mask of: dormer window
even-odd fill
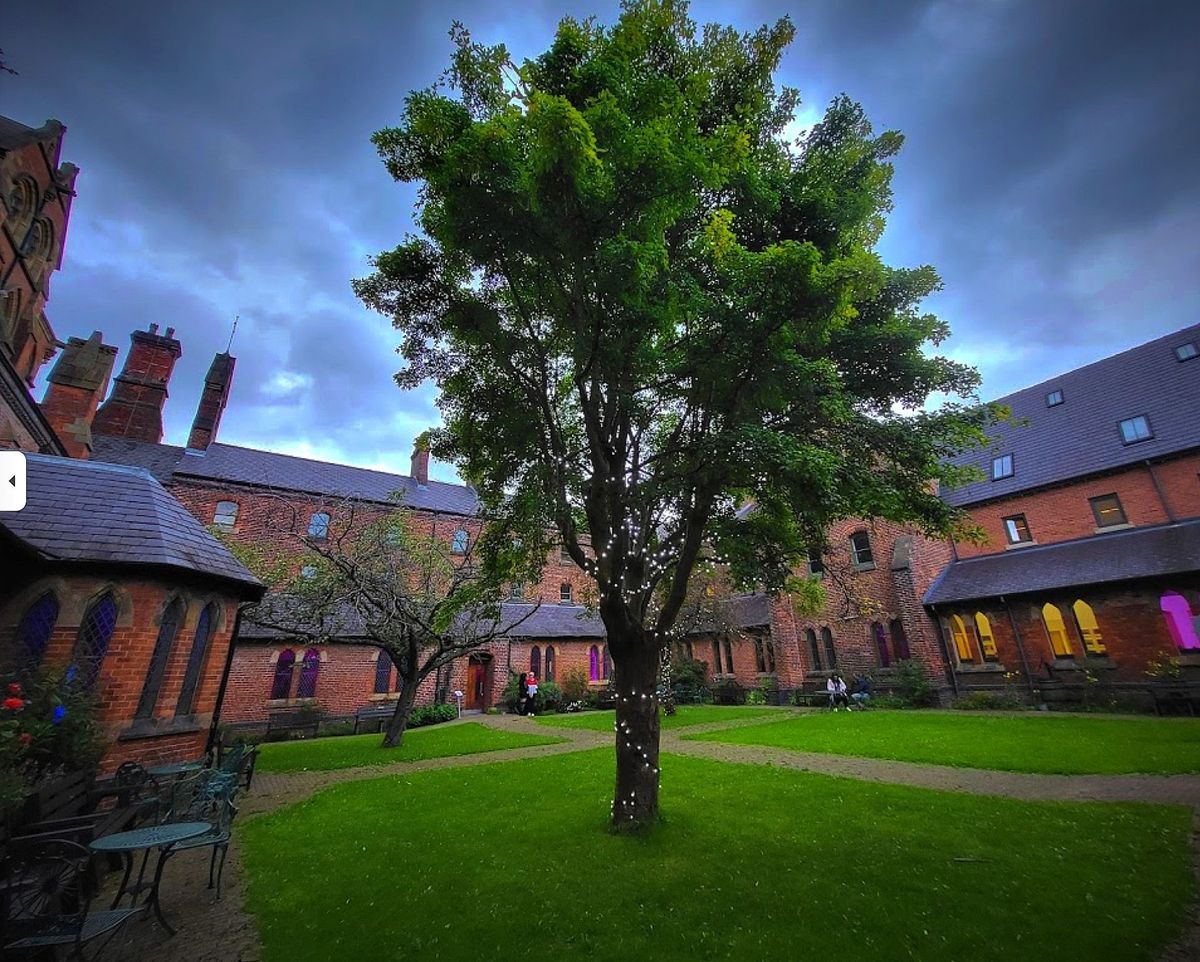
[[[1200,353],[1195,342],[1187,342],[1176,347],[1174,352],[1178,361],[1183,362],[1197,357]]]
[[[1047,407],[1052,407],[1060,405],[1064,402],[1064,396],[1061,389],[1056,389],[1047,393],[1046,398],[1046,403]]]
[[[1013,456],[1010,454],[1006,454],[993,459],[991,476],[993,481],[1013,476],[1014,470]]]
[[[1151,439],[1154,437],[1148,418],[1143,414],[1119,422],[1119,427],[1123,443],[1127,445]]]

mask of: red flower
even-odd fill
[[[15,697],[9,697],[0,702],[0,707],[10,710],[17,711],[23,709],[25,703],[21,698]]]
[[[22,745],[28,745],[32,742],[33,738],[32,734],[28,732],[23,732],[25,733],[21,733],[18,739]]]
[[[8,689],[9,694],[15,696],[20,696],[22,693],[22,688],[20,684],[15,682],[9,684]]]

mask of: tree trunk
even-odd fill
[[[663,714],[669,716],[675,714],[676,706],[673,688],[673,654],[671,646],[667,644],[662,647],[661,654],[660,687],[663,692],[662,703]]]
[[[416,696],[418,685],[415,681],[404,680],[394,711],[386,726],[383,748],[394,748],[401,744]]]
[[[657,821],[658,813],[660,723],[655,689],[659,673],[658,648],[643,637],[617,646],[620,651],[619,660],[614,660],[615,690],[617,695],[616,716],[616,773],[615,794],[612,807],[612,825],[619,830],[637,830],[651,826]],[[610,653],[614,647],[610,637]]]

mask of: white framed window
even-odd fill
[[[239,507],[237,502],[223,500],[218,502],[214,510],[213,525],[222,529],[232,531],[236,524]]]
[[[452,553],[458,555],[465,555],[469,549],[470,541],[470,536],[468,531],[464,529],[458,529],[454,534],[452,538],[451,549]]]
[[[991,476],[993,481],[1013,476],[1014,470],[1013,455],[1009,454],[1005,454],[994,458],[992,462],[992,471]]]
[[[1153,432],[1146,415],[1139,415],[1118,422],[1123,443],[1127,445],[1151,439],[1154,437]]]
[[[330,520],[330,515],[325,512],[316,512],[311,516],[308,528],[308,535],[315,540],[325,540],[328,536],[328,531]]]

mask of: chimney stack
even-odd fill
[[[189,449],[203,451],[216,440],[222,414],[229,396],[236,359],[227,352],[216,354],[205,378],[203,390],[187,443]]]
[[[114,380],[112,394],[97,412],[92,428],[96,433],[154,443],[162,440],[162,410],[168,396],[167,387],[175,363],[182,353],[181,345],[174,337],[174,328],[167,328],[165,335],[158,334],[158,324],[152,324],[148,331],[134,331],[131,337],[132,344],[121,373]]]
[[[415,443],[411,461],[411,468],[410,473],[414,480],[421,486],[425,486],[428,482],[429,455],[428,444],[424,437],[418,437]]]
[[[92,426],[99,402],[107,390],[117,351],[115,347],[103,345],[101,332],[95,331],[87,341],[71,336],[48,376],[48,387],[41,405],[42,411],[71,458],[89,459],[92,449]]]

